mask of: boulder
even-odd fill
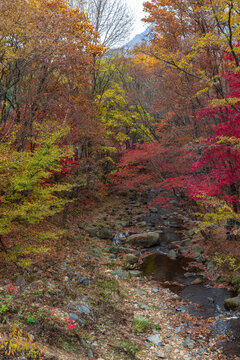
[[[112,231],[109,228],[101,227],[98,233],[99,238],[102,239],[112,239],[113,237]]]
[[[160,345],[161,345],[162,341],[162,339],[160,338],[159,334],[155,334],[150,336],[147,338],[147,342],[148,341],[152,343],[157,346]]]
[[[138,257],[133,254],[127,254],[123,257],[124,267],[126,269],[132,268],[131,267],[131,266],[138,262]]]
[[[229,298],[225,300],[224,304],[227,309],[233,309],[240,308],[240,296],[236,296],[238,297]]]
[[[87,231],[89,235],[91,237],[97,237],[97,229],[94,227],[87,227],[86,229],[86,233]]]
[[[216,265],[214,261],[209,261],[207,265],[207,270],[212,274],[214,274],[216,270]]]
[[[203,248],[201,246],[197,245],[198,246],[194,246],[192,250],[193,250],[193,252],[196,257],[201,255],[203,252]]]
[[[151,247],[160,243],[160,237],[159,233],[155,232],[145,232],[147,233],[136,234],[132,235],[127,238],[127,242],[132,245],[134,246],[147,247]]]
[[[150,212],[153,213],[157,213],[158,211],[158,209],[152,206],[150,206],[149,209]]]

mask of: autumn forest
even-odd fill
[[[217,317],[216,312],[202,319],[195,314],[176,311],[178,304],[192,299],[184,296],[178,287],[197,286],[217,287],[213,297],[221,290],[228,292],[223,301],[223,311],[237,312],[240,308],[240,44],[240,0],[150,0],[143,3],[147,33],[142,41],[131,47],[125,46],[134,26],[134,17],[124,0],[0,0],[0,353],[1,359],[28,359],[155,360],[160,358],[181,360],[216,359],[240,359],[240,318],[233,324],[238,329],[232,337],[229,330],[222,334],[210,329]],[[203,275],[196,275],[186,284],[174,277],[159,280],[152,265],[146,265],[151,253],[157,266],[156,254],[162,254],[170,269],[184,267],[186,273],[192,274],[189,263],[193,260]],[[197,327],[183,326],[191,316]],[[181,335],[176,330],[180,325],[185,329]],[[158,309],[159,301],[169,309]],[[171,292],[173,284],[179,289]]]

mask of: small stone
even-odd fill
[[[177,256],[177,255],[176,251],[172,249],[172,250],[169,251],[168,256],[171,260],[176,260]]]
[[[149,207],[149,211],[152,213],[157,213],[158,211],[158,209],[154,207],[150,206],[152,207]]]
[[[197,261],[198,263],[202,263],[206,262],[206,260],[204,256],[202,255],[198,255],[200,256],[197,256],[194,258],[196,262]]]
[[[81,319],[78,320],[82,327],[85,327],[85,322]]]
[[[133,270],[129,271],[129,272],[131,276],[136,276],[137,277],[141,275],[142,274],[141,271],[136,270]]]
[[[203,281],[203,279],[202,278],[198,278],[194,280],[191,282],[191,285],[198,285],[202,283]]]
[[[191,239],[187,238],[188,239],[184,239],[181,244],[182,244],[182,245],[187,247],[191,245],[192,241]]]
[[[182,300],[180,296],[177,294],[173,294],[171,297],[171,299],[177,301],[181,301]]]
[[[138,304],[141,309],[150,311],[151,309],[149,306],[143,303],[138,303]]]
[[[194,340],[193,342],[190,338],[188,338],[183,342],[183,346],[187,348],[187,347],[192,348],[193,348],[195,344]]]
[[[150,336],[147,338],[147,342],[148,341],[154,344],[155,345],[161,345],[162,341],[159,335],[160,334],[155,334]]]
[[[126,275],[125,275],[121,269],[117,269],[117,270],[112,271],[112,275],[115,275],[122,278],[126,280],[128,279]]]
[[[78,316],[75,314],[74,313],[70,313],[69,316],[69,318],[76,321],[77,319],[78,321]]]
[[[201,246],[197,245],[198,246],[194,246],[193,249],[192,249],[195,256],[200,256],[203,252],[203,248]]]
[[[130,264],[130,265],[134,264],[138,262],[138,257],[133,254],[126,254],[125,256],[124,254],[123,261],[126,264]]]
[[[152,291],[154,293],[158,293],[159,291],[159,289],[157,288],[153,288]]]
[[[81,284],[86,286],[89,285],[90,281],[87,279],[83,277],[79,279],[79,281]]]
[[[216,270],[216,265],[214,261],[209,261],[211,262],[208,262],[207,266],[207,270],[212,274],[214,274]]]
[[[134,289],[135,292],[139,295],[146,295],[146,291],[144,290],[138,289]]]
[[[87,231],[90,237],[97,237],[97,229],[93,227],[88,227],[90,228],[86,228],[86,233]]]
[[[74,280],[73,279],[73,278],[72,274],[68,273],[67,272],[67,276],[70,281]]]
[[[162,350],[158,350],[157,352],[156,350],[156,356],[159,358],[164,359],[165,357],[165,355],[163,351]]]
[[[82,312],[86,314],[91,314],[91,312],[88,307],[87,307],[84,305],[80,305],[79,307],[78,305],[78,309],[81,313]]]
[[[90,348],[88,351],[88,356],[92,358],[93,358],[93,352]]]
[[[16,286],[22,287],[26,285],[26,282],[23,276],[21,275],[19,275],[16,280]]]

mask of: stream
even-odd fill
[[[211,336],[226,335],[225,339],[218,345],[222,347],[224,353],[229,356],[240,355],[240,313],[229,311],[224,307],[224,300],[237,295],[235,293],[224,288],[214,286],[208,278],[206,278],[199,268],[197,262],[178,253],[176,260],[170,259],[167,254],[170,249],[176,248],[174,243],[182,241],[181,224],[173,217],[168,217],[165,209],[157,208],[158,210],[141,219],[146,222],[151,230],[151,228],[163,230],[163,240],[160,246],[150,249],[150,255],[145,257],[141,268],[143,276],[151,276],[151,278],[161,283],[161,286],[166,287],[181,297],[187,305],[177,308],[178,311],[187,312],[199,319],[215,318],[215,322],[211,329]]]

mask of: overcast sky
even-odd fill
[[[136,19],[136,21],[134,29],[132,34],[131,37],[135,36],[135,35],[140,33],[143,32],[146,27],[146,26],[141,20],[144,16],[145,18],[145,14],[142,9],[143,9],[143,2],[145,2],[145,0],[126,0],[130,8],[131,8]]]

